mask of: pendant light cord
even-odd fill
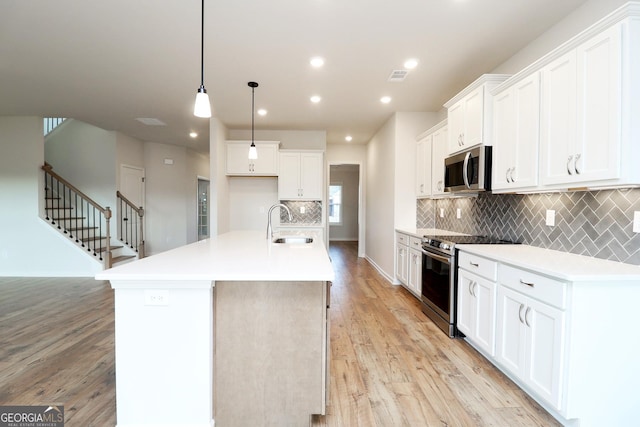
[[[202,0],[201,13],[201,87],[204,87],[204,0]]]
[[[252,86],[252,127],[252,145],[254,142],[254,106],[255,88],[256,87]]]

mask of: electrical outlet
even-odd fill
[[[545,219],[547,227],[548,226],[555,226],[555,210],[546,210],[546,219]]]
[[[169,290],[145,290],[144,292],[145,306],[169,306]]]
[[[440,208],[440,217],[443,218],[444,218],[444,208]]]
[[[457,219],[461,219],[461,208],[457,208],[456,211],[456,217]]]
[[[299,209],[299,210],[301,214],[305,214],[306,212],[306,207],[302,206]]]
[[[640,233],[640,211],[634,211],[633,224],[633,232],[638,233]]]

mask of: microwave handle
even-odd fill
[[[463,167],[463,179],[465,184],[467,188],[471,188],[471,187],[468,176],[468,165],[470,158],[471,154],[472,153],[468,152],[467,153],[464,160]]]

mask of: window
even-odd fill
[[[342,224],[342,183],[338,184],[334,184],[330,185],[329,190],[329,223],[331,224],[338,225]]]
[[[208,201],[209,191],[210,184],[208,180],[198,178],[198,240],[200,240],[208,238],[210,233],[208,225],[209,205]]]

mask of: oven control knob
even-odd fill
[[[446,250],[447,250],[447,251],[451,249],[451,246],[449,244],[445,243],[441,243],[440,246],[441,249]]]

